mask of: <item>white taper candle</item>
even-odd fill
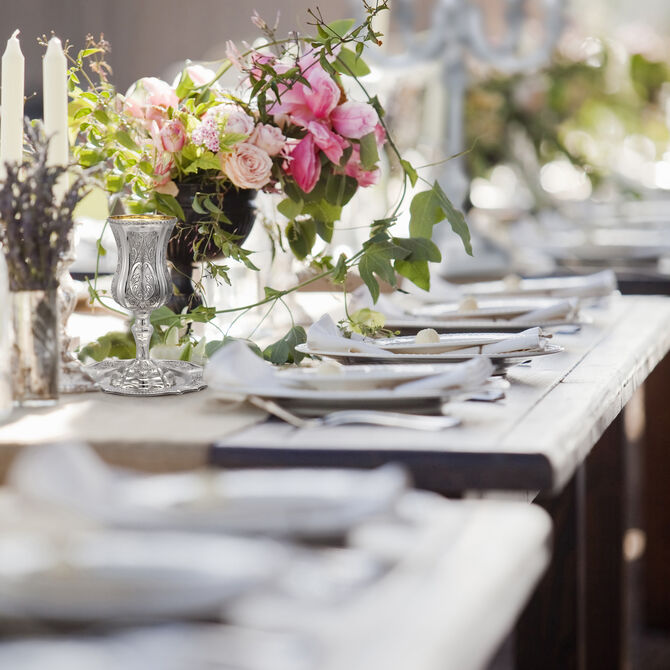
[[[69,161],[68,126],[67,62],[60,39],[54,36],[49,41],[43,61],[43,103],[44,125],[47,136],[51,138],[48,153],[48,164],[53,165],[67,165]],[[56,184],[54,196],[57,200],[61,200],[67,188],[67,178],[63,177]]]
[[[20,48],[18,37],[19,30],[15,30],[8,41],[6,49],[2,57],[0,120],[0,179],[4,179],[6,173],[5,162],[21,162],[23,157],[23,132],[25,60]]]

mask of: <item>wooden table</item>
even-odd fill
[[[454,403],[452,412],[464,421],[461,427],[436,434],[364,427],[296,429],[283,424],[269,423],[254,426],[223,441],[211,450],[211,463],[226,467],[286,466],[290,465],[370,467],[393,460],[409,466],[417,485],[449,495],[475,490],[508,489],[528,492],[550,512],[555,523],[557,539],[552,567],[520,623],[519,668],[617,668],[629,657],[625,589],[621,579],[625,566],[622,545],[626,530],[627,459],[631,456],[624,434],[621,410],[670,348],[670,300],[658,297],[620,297],[607,309],[592,312],[593,324],[585,325],[580,335],[557,335],[554,341],[567,349],[562,353],[534,360],[530,367],[518,367],[508,373],[512,385],[503,404]]]
[[[497,403],[453,403],[449,412],[463,420],[460,427],[437,433],[358,426],[298,429],[282,423],[263,423],[229,437],[212,448],[211,462],[221,466],[335,465],[370,467],[392,460],[408,464],[419,486],[446,493],[475,489],[538,490],[557,493],[563,489],[608,426],[616,418],[633,393],[670,348],[670,300],[653,297],[618,297],[609,308],[588,312],[594,323],[585,325],[578,335],[555,335],[551,341],[566,348],[560,353],[534,359],[531,365],[512,368],[507,375],[511,386],[504,401]]]
[[[519,665],[528,668],[615,668],[626,654],[624,629],[625,605],[618,577],[625,567],[621,547],[625,530],[626,453],[621,410],[670,348],[670,301],[656,297],[622,297],[606,309],[592,312],[593,321],[577,335],[557,335],[553,341],[566,347],[565,352],[535,360],[530,367],[517,367],[508,374],[512,385],[501,404],[454,403],[453,412],[463,420],[463,426],[436,434],[393,429],[350,427],[297,430],[279,422],[255,423],[262,415],[250,418],[254,425],[229,436],[210,450],[208,462],[226,467],[311,465],[369,467],[390,461],[401,461],[409,467],[418,486],[449,494],[505,489],[526,492],[529,500],[535,497],[551,514],[556,526],[556,546],[552,567],[519,626],[520,640],[534,643],[519,646]],[[220,424],[223,434],[235,409],[225,410],[204,393],[191,398],[207,427],[206,432],[190,426],[177,434],[160,398],[132,403],[141,407],[140,414],[153,439],[141,449],[144,468],[161,459],[167,441],[170,453],[198,454],[198,459],[188,458],[189,468],[201,464]],[[109,407],[120,400],[101,395],[91,401],[96,412],[71,410],[80,399],[67,400],[56,411],[69,417],[67,439],[97,435],[97,447],[104,457],[131,466],[138,442],[127,442],[133,431],[120,429],[111,437],[96,429],[96,416],[109,416]],[[8,455],[31,440],[14,423],[0,430],[0,454]]]

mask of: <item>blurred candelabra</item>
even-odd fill
[[[438,180],[455,204],[462,205],[467,194],[469,183],[463,159],[457,155],[465,151],[464,104],[467,81],[466,59],[470,56],[481,62],[508,73],[537,69],[547,62],[562,30],[564,0],[535,0],[543,30],[543,41],[525,54],[522,49],[524,27],[530,19],[524,0],[505,0],[505,31],[498,43],[493,43],[487,34],[482,9],[468,0],[436,0],[432,12],[429,29],[420,35],[413,30],[417,0],[394,0],[391,6],[393,24],[402,47],[401,53],[372,56],[382,68],[399,69],[439,62],[440,84],[447,97],[446,107],[444,111],[441,154],[445,157],[457,156],[443,163],[437,176]]]

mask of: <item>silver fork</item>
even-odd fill
[[[351,424],[361,424],[403,428],[430,431],[437,431],[459,425],[461,421],[453,416],[408,414],[397,412],[370,410],[346,410],[330,412],[321,417],[315,418],[303,418],[291,412],[273,401],[256,396],[247,396],[248,402],[298,428],[310,428],[322,426],[333,426]]]

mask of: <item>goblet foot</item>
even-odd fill
[[[117,387],[121,392],[125,389],[131,389],[143,392],[170,389],[174,384],[174,374],[168,371],[162,370],[160,366],[152,360],[148,359],[141,360],[136,359],[131,362],[121,371],[114,373],[110,379],[111,385]]]
[[[154,396],[189,393],[207,388],[202,379],[202,367],[185,361],[159,360],[136,360],[131,361],[109,360],[87,366],[87,370],[96,381],[102,391],[113,394],[139,396]]]

